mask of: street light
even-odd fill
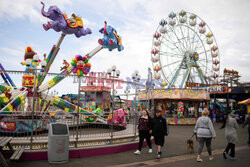
[[[136,69],[132,75],[131,74],[132,79],[135,83],[135,97],[134,101],[135,105],[134,114],[134,120],[135,118],[134,122],[135,126],[133,127],[135,127],[134,132],[134,136],[136,136],[136,113],[138,112],[137,103],[137,82],[139,82],[141,78],[140,74],[139,76],[139,71],[137,70]]]
[[[116,70],[116,74],[118,78],[120,75],[120,70]]]
[[[130,92],[130,90],[126,89],[127,90],[124,90],[125,95],[126,93],[126,112],[128,109],[128,96]]]
[[[126,95],[126,110],[128,114],[128,119],[126,120],[129,120],[129,117],[130,113],[128,111],[128,96],[130,92],[130,89],[129,91],[127,87],[126,91],[125,89],[124,92]]]
[[[116,65],[114,65],[111,67],[112,71],[116,71]]]
[[[36,95],[37,88],[36,85],[37,72],[37,68],[38,64],[36,63],[39,61],[39,57],[36,53],[33,57],[33,61],[35,62],[35,70],[33,71],[34,73],[34,80],[33,95],[33,106],[32,117],[34,115],[35,109]],[[28,60],[30,60],[29,58]]]
[[[31,134],[31,148],[32,150],[33,136],[34,117],[35,109],[37,89],[36,83],[37,73],[37,68],[38,64],[37,62],[39,61],[39,57],[36,53],[33,57],[33,60],[35,64],[35,68],[33,72],[34,76],[34,80],[33,95],[33,99],[32,114],[32,118],[31,129],[32,127]],[[26,62],[26,66],[28,66],[28,68],[31,64],[33,62],[29,59],[28,59],[24,62]],[[38,101],[39,103],[39,100]]]
[[[107,72],[110,76],[112,71],[112,70],[113,69],[109,68],[108,67]]]
[[[113,86],[112,95],[112,103],[111,110],[112,118],[111,133],[111,142],[112,144],[113,134],[113,120],[114,114],[113,116],[114,106],[114,100],[115,90],[114,83],[114,79],[119,77],[120,75],[120,69],[119,71],[116,67],[116,65],[111,66],[113,67],[107,69],[107,74],[108,74],[111,79],[112,77],[112,88]]]
[[[139,74],[138,70],[135,70],[133,74],[131,75],[132,79],[135,83],[135,101],[136,103],[137,95],[137,85],[141,78],[141,76]]]
[[[52,96],[55,96],[59,94],[59,92],[55,90],[54,89],[51,93]]]

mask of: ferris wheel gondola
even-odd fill
[[[153,66],[155,74],[155,78],[160,79],[161,77],[169,88],[173,87],[180,88],[186,88],[188,82],[193,83],[199,83],[204,85],[218,83],[218,80],[220,68],[220,59],[218,46],[214,35],[206,22],[202,20],[199,16],[182,10],[178,13],[171,12],[166,19],[161,19],[157,28],[153,36],[151,55],[151,59]]]

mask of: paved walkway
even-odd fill
[[[205,162],[205,164],[208,164],[208,162],[211,164],[218,163],[215,161],[222,161],[220,160],[228,161],[232,161],[230,160],[224,160],[222,156],[222,151],[223,153],[224,149],[217,149],[213,151],[214,161],[213,163],[208,160],[208,153],[204,153],[203,158],[204,161],[202,162],[196,162],[196,155],[192,154],[188,154],[177,156],[167,158],[155,159],[145,161],[141,162],[137,162],[126,164],[116,165],[110,166],[113,167],[129,167],[148,166],[165,166],[168,164],[174,164],[174,167],[176,163],[180,166],[186,167],[187,166],[187,162],[194,165],[189,165],[192,166],[198,166],[196,165],[203,166]],[[238,157],[240,157],[240,159],[239,158],[236,160],[241,160],[238,162],[244,164],[244,163],[240,162],[243,160],[248,160],[247,162],[249,163],[250,149],[250,147],[248,146],[240,146],[236,148],[236,152],[238,153]],[[223,164],[219,163],[223,166],[225,165]],[[249,164],[248,164],[245,165],[249,166]]]
[[[166,143],[163,149],[162,159],[158,161],[155,160],[156,149],[154,145],[153,150],[153,154],[149,154],[147,148],[143,148],[141,155],[133,155],[135,150],[114,154],[99,156],[84,158],[74,159],[70,159],[69,163],[65,164],[57,165],[51,165],[46,161],[37,161],[27,162],[11,163],[11,166],[16,167],[18,166],[31,167],[41,166],[46,167],[48,166],[65,167],[69,166],[72,167],[89,166],[87,167],[96,166],[113,166],[118,165],[130,167],[137,166],[171,166],[180,167],[185,165],[185,167],[190,166],[194,166],[207,164],[214,167],[219,166],[231,166],[232,164],[237,165],[238,163],[243,164],[239,166],[245,166],[250,164],[250,148],[246,145],[247,135],[247,129],[239,128],[238,131],[238,136],[239,140],[236,146],[236,155],[239,160],[232,163],[229,159],[225,161],[222,157],[221,154],[224,149],[226,145],[224,134],[224,129],[220,131],[219,127],[222,125],[221,124],[215,126],[217,136],[215,141],[212,142],[212,148],[215,155],[215,159],[209,162],[205,152],[201,155],[205,162],[199,163],[195,161],[195,154],[187,155],[186,141],[192,134],[194,126],[170,126],[170,134],[166,139]],[[195,152],[197,149],[197,142],[194,142]],[[202,150],[206,152],[206,149]]]

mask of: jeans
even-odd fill
[[[231,150],[230,155],[231,157],[235,157],[235,144],[231,143],[228,143],[228,144],[224,152],[226,152],[228,155],[230,148]]]
[[[151,139],[150,141],[151,135],[150,136],[149,131],[141,131],[140,129],[139,134],[139,139],[138,150],[141,151],[142,146],[145,138],[146,138],[147,144],[150,149],[152,148],[151,143]]]
[[[203,149],[204,143],[206,143],[207,150],[209,155],[212,155],[211,146],[211,144],[212,138],[208,138],[200,137],[198,139],[199,144],[198,151],[198,155],[201,155],[201,153]]]

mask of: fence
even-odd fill
[[[85,120],[81,120],[77,125],[77,113],[72,113],[72,116],[60,114],[59,115],[55,113],[55,116],[47,115],[42,116],[36,115],[32,120],[31,116],[24,115],[20,112],[16,112],[15,114],[1,114],[1,119],[0,136],[13,136],[13,144],[17,146],[20,145],[24,145],[30,149],[47,149],[48,131],[48,127],[49,123],[63,123],[68,124],[70,132],[70,141],[72,147],[79,147],[78,143],[81,143],[85,146],[93,145],[110,144],[115,143],[112,141],[118,138],[121,139],[130,138],[130,140],[136,140],[137,134],[137,116],[129,116],[125,118],[127,123],[127,127],[113,125],[112,123],[108,124],[97,122],[86,122]],[[108,116],[103,116],[106,120]],[[128,139],[123,141],[130,141]],[[8,131],[5,130],[8,129]]]
[[[47,149],[48,133],[48,125],[51,123],[63,123],[68,124],[70,131],[70,147],[76,147],[111,144],[122,142],[128,142],[138,140],[137,126],[138,122],[138,103],[134,103],[134,106],[128,106],[128,101],[116,101],[114,97],[121,97],[117,94],[115,94],[115,84],[135,84],[135,87],[131,87],[131,93],[121,94],[121,96],[130,99],[136,100],[138,93],[132,93],[139,84],[115,79],[116,78],[109,78],[90,76],[84,77],[77,80],[75,75],[69,75],[66,77],[74,77],[73,82],[78,81],[79,85],[78,90],[78,95],[73,105],[72,99],[61,99],[55,95],[55,90],[52,94],[49,92],[51,87],[41,92],[32,88],[13,89],[2,89],[1,95],[6,96],[8,93],[12,95],[6,103],[1,102],[0,111],[0,136],[12,136],[14,147],[24,146],[28,149]],[[94,85],[93,80],[112,83],[109,88],[111,90],[101,90],[107,92],[111,95],[106,102],[108,107],[101,113],[94,113],[97,106],[91,111],[85,108],[83,104],[87,103],[85,98],[82,102],[80,97],[86,97],[87,93],[81,90],[81,83],[84,79],[84,84],[86,87],[89,83],[85,82],[88,78],[92,87]],[[114,110],[117,103],[121,105],[117,108],[122,108],[128,111],[129,107],[131,111],[125,116],[124,121],[125,124],[117,123],[112,116],[112,114],[115,118]],[[9,71],[10,74],[16,73],[19,74],[24,72],[13,71]],[[123,88],[117,92],[126,92]],[[53,76],[57,76],[60,74],[49,74]],[[19,92],[23,93],[21,99],[20,94],[16,93]],[[12,105],[12,112],[8,107]],[[59,110],[55,108],[59,106]],[[37,94],[37,97],[32,95]]]

